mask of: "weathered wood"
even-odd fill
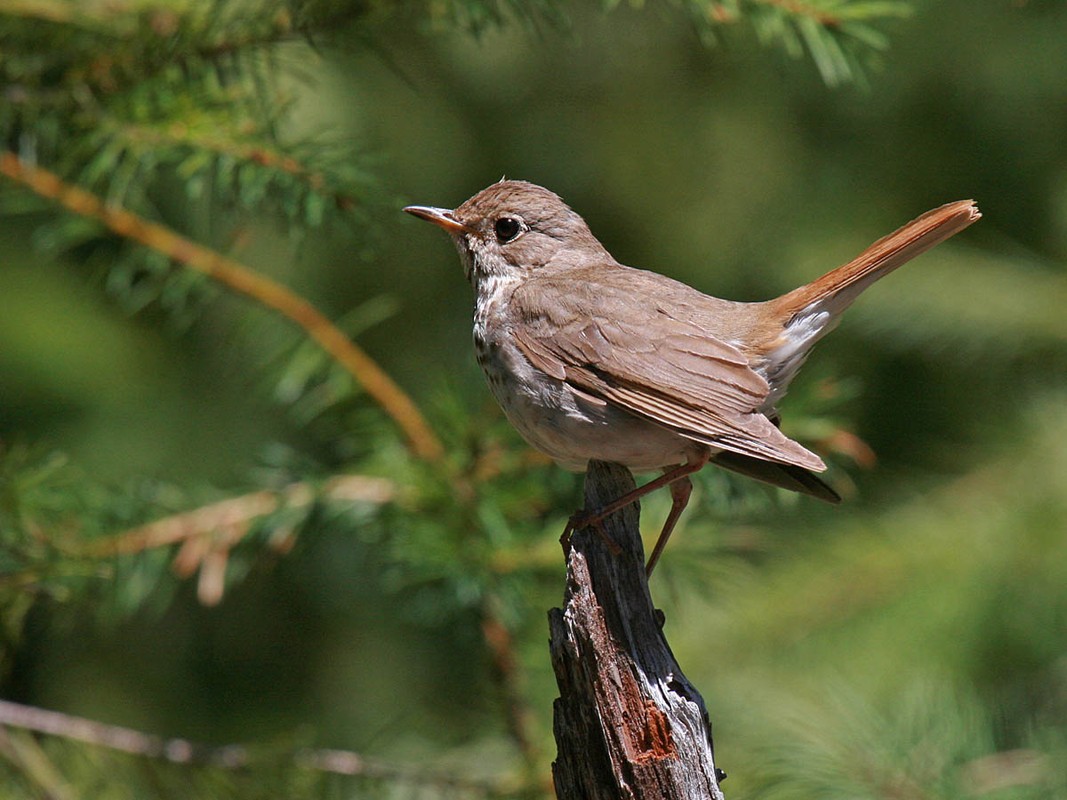
[[[710,724],[702,698],[682,673],[666,641],[645,578],[643,549],[638,526],[639,508],[636,503],[604,520],[604,534],[621,551],[614,554],[604,537],[591,530],[576,532],[571,541],[563,609],[553,609],[549,614],[552,662],[561,696],[554,703],[554,730],[558,751],[552,770],[559,800],[675,800],[722,800],[713,758]],[[630,471],[619,465],[591,461],[586,478],[586,508],[598,508],[635,487]]]

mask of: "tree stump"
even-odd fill
[[[714,765],[710,722],[701,696],[682,673],[663,634],[660,616],[653,606],[645,576],[643,548],[638,528],[639,506],[635,503],[603,520],[604,534],[621,552],[614,553],[608,541],[594,530],[579,531],[571,538],[563,609],[549,611],[551,656],[561,696],[554,703],[554,731],[558,752],[552,771],[559,800],[679,799],[724,799],[718,784],[723,775]],[[597,509],[635,487],[632,475],[621,465],[590,461],[585,484],[585,508]]]

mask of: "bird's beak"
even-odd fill
[[[451,234],[470,232],[470,228],[455,218],[453,211],[439,208],[422,206],[408,206],[403,209],[404,211],[434,224]]]

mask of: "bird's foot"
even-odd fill
[[[565,555],[569,555],[571,548],[571,538],[574,533],[591,527],[615,557],[621,553],[621,549],[612,539],[603,526],[603,519],[608,515],[601,511],[587,511],[583,509],[571,515],[560,539]]]

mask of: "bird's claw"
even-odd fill
[[[571,548],[571,538],[574,533],[591,527],[608,548],[615,557],[621,553],[621,549],[612,539],[603,526],[604,515],[581,510],[571,515],[560,539],[565,554],[569,555]]]

